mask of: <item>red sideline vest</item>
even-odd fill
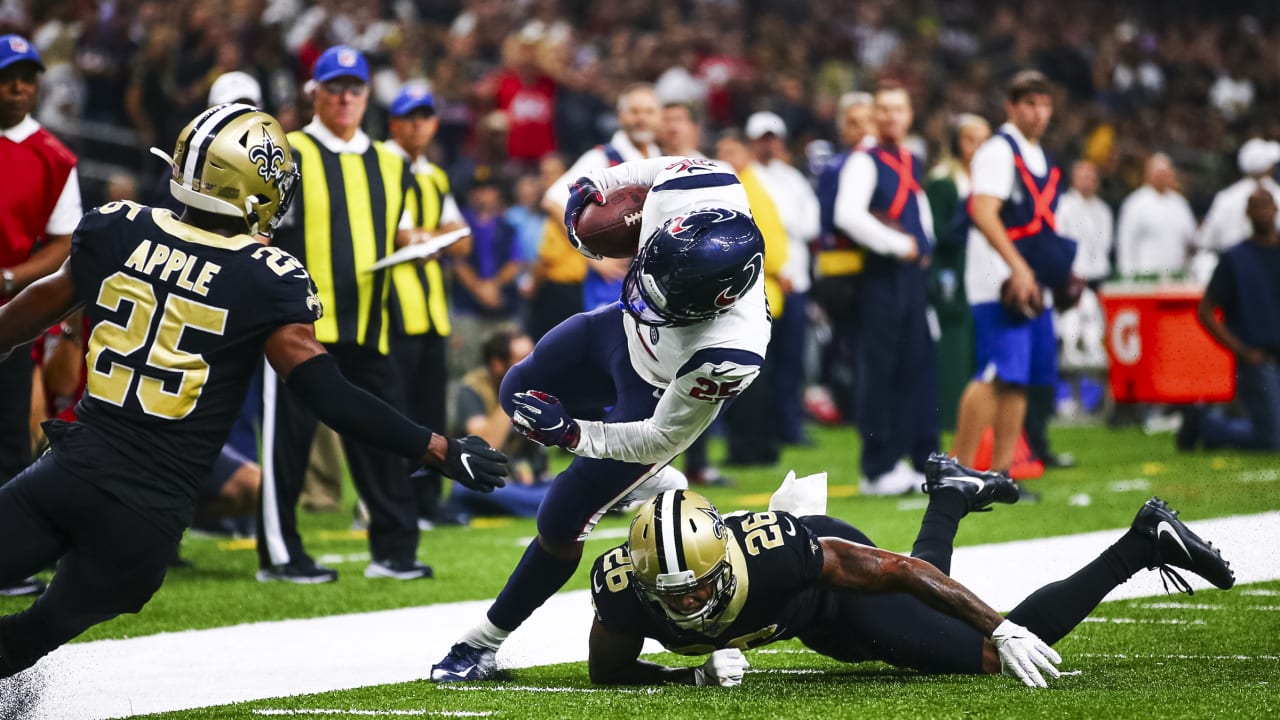
[[[34,247],[45,240],[45,229],[68,178],[77,161],[76,156],[43,127],[19,144],[0,135],[0,167],[5,171],[5,191],[0,194],[0,267],[11,267],[26,261],[30,256]]]

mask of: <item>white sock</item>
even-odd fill
[[[510,634],[511,631],[503,630],[492,623],[486,617],[482,622],[475,626],[464,635],[462,640],[471,645],[497,651]]]

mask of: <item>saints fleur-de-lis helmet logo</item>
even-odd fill
[[[248,157],[257,167],[257,173],[265,181],[278,184],[280,176],[279,168],[285,158],[285,153],[283,149],[274,143],[270,134],[262,133],[262,143],[250,148]]]

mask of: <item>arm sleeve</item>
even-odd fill
[[[350,383],[342,374],[332,356],[323,352],[303,362],[293,369],[286,381],[286,385],[315,415],[318,419],[342,435],[420,462],[427,450],[433,433],[430,429],[414,424],[385,402]]]
[[[73,167],[70,172],[49,219],[46,229],[47,235],[70,235],[76,228],[83,214],[82,203],[79,185],[77,168]]]
[[[1012,194],[1015,172],[1012,148],[1003,137],[991,137],[976,152],[971,165],[971,179],[972,185],[971,194],[992,196],[1007,201]]]
[[[854,154],[841,170],[835,206],[835,225],[852,239],[877,254],[899,257],[908,254],[916,245],[914,238],[908,234],[892,229],[875,218],[868,209],[877,180],[874,162],[866,153],[859,152]]]
[[[581,434],[578,446],[571,451],[583,457],[606,458],[641,464],[666,463],[686,449],[711,425],[728,396],[718,389],[731,384],[735,395],[746,389],[759,373],[759,367],[726,362],[714,365],[708,362],[676,379],[666,390],[659,401],[652,417],[640,421],[616,423],[578,420]],[[711,388],[718,390],[714,395],[707,391]]]

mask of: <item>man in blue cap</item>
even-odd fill
[[[447,348],[451,327],[446,289],[439,259],[432,258],[420,264],[406,263],[391,268],[392,290],[391,307],[392,329],[391,353],[405,381],[406,398],[410,417],[440,426],[446,422]],[[409,162],[416,181],[417,209],[410,231],[400,233],[397,243],[424,242],[437,234],[464,227],[465,221],[451,192],[448,178],[443,169],[428,160],[426,153],[439,125],[431,91],[425,84],[411,83],[404,86],[391,104],[389,127],[391,138],[385,145]],[[423,526],[436,519],[441,492],[440,474],[429,472],[427,480],[417,486],[417,512]],[[444,252],[453,257],[465,257],[471,247],[468,237],[448,247]]]
[[[407,409],[401,374],[390,354],[390,271],[372,271],[372,265],[395,250],[399,233],[411,230],[419,202],[416,182],[405,159],[382,143],[373,141],[360,129],[369,100],[369,69],[364,55],[349,46],[335,46],[322,53],[305,88],[314,101],[314,119],[301,130],[289,133],[288,140],[301,174],[301,191],[272,242],[295,256],[309,268],[325,313],[315,325],[316,334],[351,381],[404,413]],[[296,509],[317,419],[285,389],[268,367],[264,391],[262,511],[258,530],[259,580],[310,584],[336,581],[337,571],[317,565],[303,548],[296,526]],[[344,438],[344,447],[355,486],[368,509],[371,558],[365,577],[388,577],[403,580],[431,577],[432,569],[417,561],[418,530],[414,483],[402,458]]]
[[[6,174],[5,191],[0,194],[0,306],[8,302],[24,287],[57,270],[69,255],[71,236],[82,214],[75,155],[31,117],[38,97],[40,73],[45,69],[34,46],[24,37],[12,34],[0,36],[0,164]],[[29,428],[32,370],[31,353],[18,351],[0,363],[0,485],[22,471],[32,460]],[[43,590],[42,582],[33,579],[0,589],[0,595],[37,594]]]

